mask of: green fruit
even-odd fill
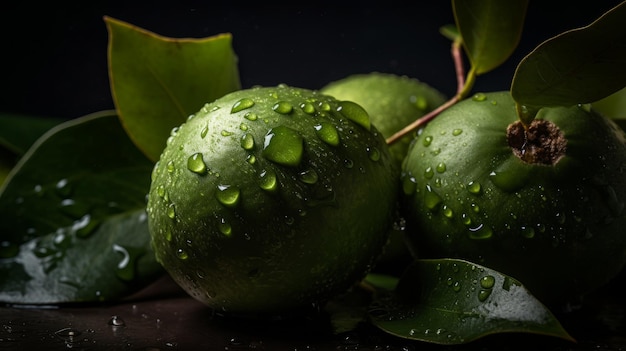
[[[320,89],[321,93],[333,96],[338,99],[352,101],[362,106],[370,115],[372,122],[387,139],[408,125],[444,103],[446,99],[444,95],[428,85],[416,79],[387,73],[372,72],[365,74],[355,74],[329,84]],[[390,146],[391,153],[399,165],[405,157],[409,144],[414,137],[414,133],[410,133]]]
[[[476,95],[449,108],[428,124],[412,145],[403,166],[402,177],[402,208],[408,223],[411,244],[420,257],[458,257],[482,264],[518,279],[528,287],[533,294],[547,303],[560,304],[571,301],[604,285],[620,271],[626,262],[626,245],[624,203],[626,196],[626,147],[623,133],[613,122],[584,106],[543,108],[529,129],[526,137],[516,115],[515,105],[508,91]]]
[[[362,106],[369,114],[372,122],[387,139],[408,125],[444,103],[446,99],[444,95],[428,85],[416,79],[387,73],[372,72],[364,74],[355,74],[328,84],[319,90],[320,92],[334,97],[338,99],[352,101]],[[410,262],[412,259],[406,245],[402,228],[403,223],[397,223],[396,228],[390,234],[390,239],[382,255],[377,263],[377,267],[385,271],[394,270],[398,267],[403,271],[406,262]],[[409,133],[389,147],[399,172],[402,161],[406,155],[411,140],[415,137],[415,133]]]
[[[396,210],[398,183],[388,149],[382,136],[371,123],[366,112],[355,103],[337,100],[313,91],[281,85],[277,87],[260,87],[234,92],[206,105],[173,132],[154,170],[148,201],[149,226],[157,259],[179,285],[195,298],[220,312],[243,315],[282,314],[321,303],[346,289],[364,276],[380,253]]]

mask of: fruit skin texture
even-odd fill
[[[157,259],[179,285],[195,298],[220,312],[239,315],[284,314],[319,303],[345,290],[364,276],[380,253],[393,219],[399,186],[388,149],[381,134],[371,125],[366,112],[355,103],[341,102],[313,91],[281,85],[276,87],[259,87],[233,92],[205,106],[174,131],[153,172],[148,201],[149,226]]]
[[[414,78],[386,73],[372,72],[363,74],[355,74],[328,84],[320,89],[321,92],[341,100],[347,100],[355,102],[363,107],[369,114],[373,123],[386,138],[390,137],[412,122],[418,119],[442,104],[446,101],[446,97],[434,88]],[[410,143],[414,137],[414,133],[409,133],[389,147],[399,166],[405,157]]]
[[[623,132],[610,120],[582,106],[541,109],[536,118],[553,122],[568,140],[565,155],[554,165],[526,163],[513,154],[507,140],[506,127],[517,120],[513,99],[508,92],[493,92],[467,99],[445,111],[429,123],[412,145],[403,166],[401,204],[407,220],[409,240],[420,258],[458,257],[482,264],[518,279],[536,296],[548,304],[562,304],[571,302],[605,284],[621,270],[626,260],[626,245],[624,203],[626,184],[623,168],[626,163],[626,149]]]

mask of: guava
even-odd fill
[[[591,109],[589,105],[542,108],[530,125],[525,128],[518,119],[514,102],[509,91],[479,94],[455,104],[427,124],[412,144],[402,167],[402,181],[401,209],[407,221],[407,234],[411,246],[419,258],[452,257],[466,259],[499,271],[519,280],[536,296],[547,304],[561,305],[576,301],[610,281],[621,271],[626,261],[626,243],[624,203],[626,196],[626,145],[623,132],[614,122]]]
[[[149,226],[156,257],[176,282],[192,296],[220,313],[245,316],[284,315],[322,304],[335,295],[344,291],[364,277],[380,254],[396,214],[399,184],[392,158],[382,135],[371,122],[366,111],[354,102],[338,100],[311,90],[281,85],[273,87],[256,87],[233,92],[207,104],[180,126],[173,130],[164,150],[153,171],[147,206]]]

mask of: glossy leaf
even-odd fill
[[[535,333],[573,340],[549,310],[536,299],[516,280],[490,269],[462,260],[442,259],[440,260],[417,260],[409,266],[401,278],[394,292],[388,295],[382,295],[372,304],[369,313],[374,324],[386,332],[403,338],[441,344],[464,344],[491,334],[510,332]]]
[[[517,67],[512,83],[511,92],[514,99],[519,105],[534,106],[569,106],[581,103],[589,103],[600,100],[616,92],[626,86],[626,32],[623,27],[626,16],[626,2],[623,2],[586,27],[567,31],[544,42],[524,58]]]
[[[519,43],[529,0],[453,0],[452,4],[456,25],[463,40],[463,45],[470,61],[473,71],[478,75],[491,71],[509,58]]]
[[[150,239],[145,218],[145,196],[149,189],[152,164],[134,145],[127,136],[114,111],[105,111],[66,122],[54,127],[39,138],[13,169],[0,190],[0,301],[14,303],[51,303],[116,299],[131,293],[162,274],[161,269],[150,252]],[[127,252],[129,261],[123,261]]]
[[[127,132],[136,145],[153,161],[157,160],[172,129],[180,125],[191,115],[199,111],[205,103],[211,102],[227,93],[240,89],[239,73],[236,65],[237,61],[231,45],[232,39],[231,34],[222,34],[200,39],[164,37],[110,17],[104,17],[109,33],[108,60],[110,84],[116,108]]]

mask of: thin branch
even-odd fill
[[[388,138],[387,138],[386,142],[389,146],[396,142],[404,136],[430,121],[443,111],[456,103],[462,99],[464,88],[465,90],[465,73],[461,53],[461,42],[456,40],[452,43],[451,54],[453,58],[456,73],[457,85],[457,91],[454,97],[438,107],[405,127]]]

